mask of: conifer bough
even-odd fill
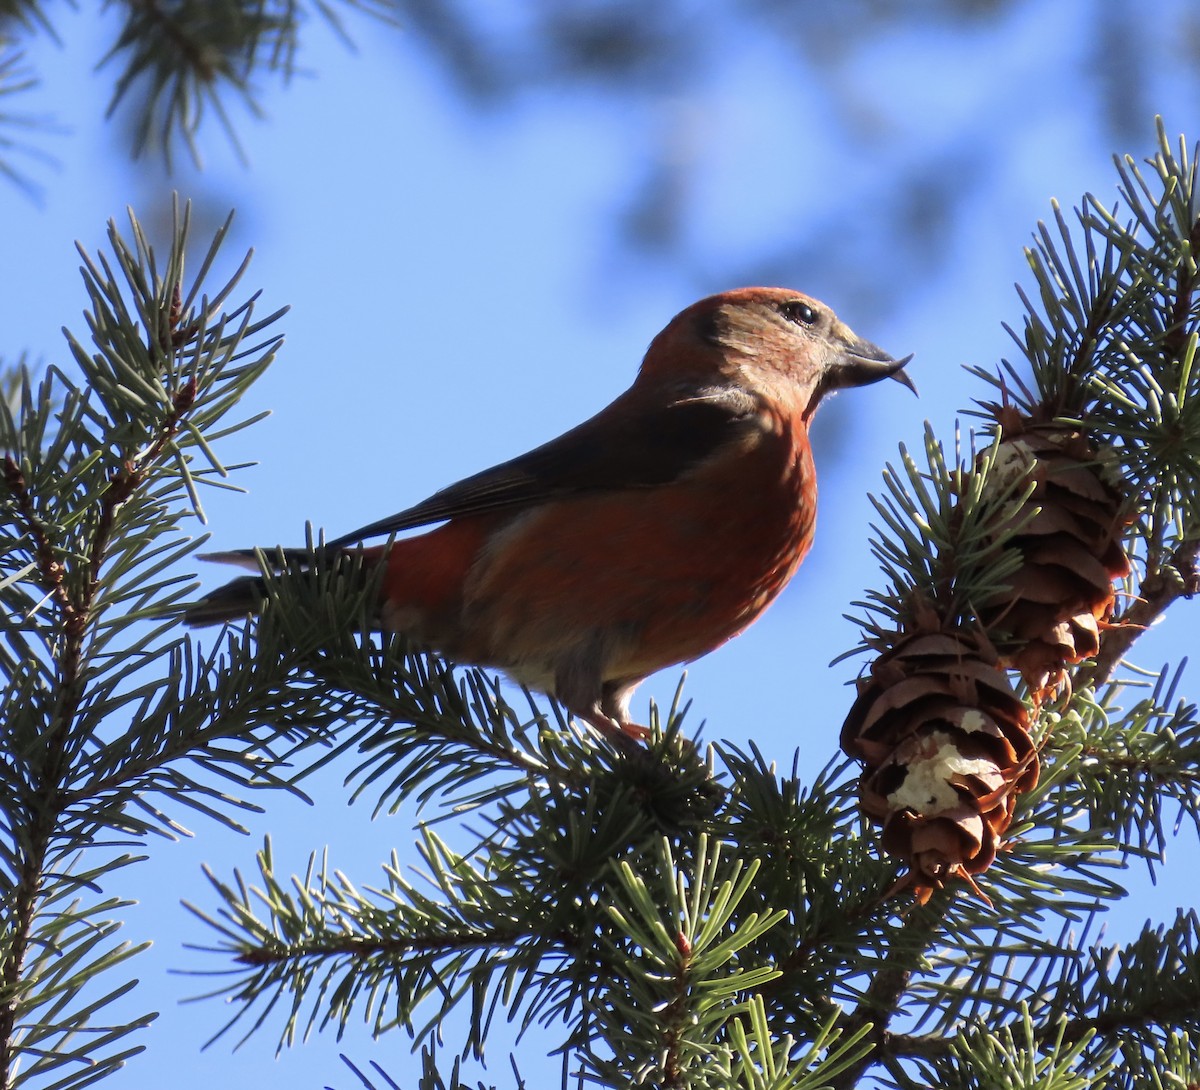
[[[1043,710],[1063,711],[1075,686],[1104,682],[1138,634],[1174,601],[1195,592],[1200,519],[1195,489],[1200,428],[1200,378],[1192,366],[1200,330],[1200,295],[1195,254],[1200,248],[1195,156],[1172,149],[1159,122],[1159,150],[1149,182],[1129,157],[1117,162],[1127,223],[1088,195],[1077,215],[1083,238],[1077,238],[1056,206],[1057,240],[1044,224],[1027,254],[1038,289],[1033,299],[1018,288],[1027,311],[1019,345],[1032,373],[1027,377],[1005,360],[998,374],[973,369],[1000,392],[997,401],[979,403],[994,444],[952,472],[931,434],[927,475],[906,458],[909,486],[889,469],[890,499],[874,501],[887,526],[873,546],[894,583],[867,607],[884,618],[864,620],[867,647],[879,653],[842,728],[842,747],[865,765],[859,788],[863,812],[883,827],[882,846],[907,862],[910,871],[894,888],[912,888],[922,903],[955,875],[970,883],[995,860],[1022,794],[1038,783],[1036,729]],[[1025,696],[1019,697],[1004,671],[1019,673]]]

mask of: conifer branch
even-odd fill
[[[194,382],[178,398],[174,412],[159,424],[159,435],[145,457],[135,462],[131,454],[117,474],[111,477],[100,499],[100,511],[87,550],[87,576],[84,593],[72,596],[62,580],[62,569],[42,525],[36,517],[24,477],[10,453],[4,457],[4,481],[30,536],[45,585],[49,586],[59,607],[62,644],[58,659],[59,686],[55,710],[45,727],[40,776],[30,785],[36,794],[30,805],[36,817],[15,878],[0,983],[0,1051],[0,1090],[6,1090],[20,1050],[14,1052],[21,982],[34,933],[38,904],[44,893],[48,860],[57,831],[56,815],[62,812],[66,780],[71,773],[68,747],[73,737],[82,694],[81,677],[86,631],[94,619],[95,600],[113,526],[114,513],[144,481],[149,466],[155,462],[174,433],[178,420],[191,404],[195,393]]]
[[[843,1072],[832,1084],[833,1090],[852,1090],[868,1068],[882,1055],[890,1037],[888,1025],[898,1012],[899,1001],[908,989],[913,972],[923,965],[926,950],[943,921],[951,900],[944,893],[940,902],[913,909],[907,916],[899,935],[893,940],[856,1008],[844,1020],[844,1033],[853,1036],[865,1033],[873,1048]]]
[[[11,401],[0,406],[3,498],[0,669],[5,687],[0,803],[4,941],[0,949],[0,1088],[53,1076],[61,1090],[79,1088],[119,1068],[141,1045],[124,1046],[124,1038],[150,1020],[139,1016],[108,1027],[94,1025],[97,1014],[133,986],[129,983],[78,999],[140,949],[110,941],[120,923],[105,916],[127,906],[116,898],[85,905],[76,895],[93,896],[101,879],[136,859],[110,855],[93,863],[96,844],[179,828],[151,801],[156,793],[204,812],[216,789],[197,785],[170,762],[184,756],[211,766],[238,760],[223,749],[205,749],[220,731],[172,730],[214,717],[204,692],[181,693],[189,674],[179,639],[163,639],[186,577],[165,572],[197,544],[179,534],[180,519],[197,511],[194,483],[225,471],[201,436],[230,410],[279,347],[277,337],[251,348],[242,342],[279,316],[254,323],[249,303],[226,316],[207,304],[184,306],[180,291],[189,210],[178,208],[174,235],[161,276],[153,251],[132,216],[132,245],[110,224],[113,259],[83,257],[93,352],[67,333],[83,384],[52,368],[36,390],[25,372]],[[129,717],[124,745],[96,743],[117,716]],[[193,470],[188,449],[201,449],[211,468]],[[172,666],[157,682],[132,675]],[[264,725],[255,719],[245,740],[249,749]],[[224,231],[220,232],[201,271],[207,272]],[[227,297],[237,277],[216,296]]]
[[[1137,638],[1181,599],[1190,600],[1200,592],[1200,537],[1182,540],[1164,562],[1158,563],[1141,581],[1135,599],[1106,633],[1099,652],[1093,660],[1080,666],[1073,676],[1073,683],[1078,686],[1100,686],[1108,682]]]
[[[975,857],[929,831],[954,820],[968,846],[978,797],[980,816],[1004,829],[1017,807],[1011,799],[1004,810],[958,769],[1000,759],[1018,770],[1024,723],[1002,729],[1014,751],[989,750],[960,724],[1002,722],[1003,709],[957,679],[984,676],[973,660],[976,644],[986,662],[989,649],[971,625],[999,649],[999,665],[1021,671],[1044,731],[1061,719],[1053,744],[1042,743],[1043,784],[1035,789],[1026,828],[1058,828],[1073,799],[1084,799],[1097,836],[1107,828],[1122,856],[1144,854],[1161,838],[1160,799],[1170,794],[1195,816],[1197,782],[1186,766],[1194,735],[1194,708],[1168,713],[1159,692],[1111,726],[1087,687],[1106,684],[1139,634],[1179,599],[1196,593],[1200,520],[1191,490],[1200,457],[1200,390],[1192,364],[1200,329],[1195,252],[1200,240],[1195,157],[1173,153],[1160,126],[1160,151],[1148,183],[1130,160],[1118,164],[1133,223],[1123,224],[1090,195],[1079,215],[1081,245],[1056,205],[1054,233],[1043,225],[1029,258],[1039,291],[1022,297],[1028,311],[1020,344],[1032,369],[1028,380],[1006,361],[998,378],[978,372],[1000,390],[1000,402],[982,404],[998,438],[991,451],[949,463],[929,434],[926,473],[902,450],[907,479],[889,469],[874,548],[891,586],[865,603],[864,646],[881,652],[842,731],[847,751],[869,762],[862,789],[892,851],[912,850],[914,875],[922,865],[915,841],[961,870],[987,866],[986,842]],[[921,944],[892,946],[845,1024],[856,1030],[872,1020],[877,1061],[906,1046],[926,1056],[953,1052],[944,1036],[893,1035],[889,1027],[905,996],[949,994],[937,981],[917,985],[912,975],[933,932]],[[1133,524],[1125,545],[1140,555],[1144,576],[1130,607],[1106,624],[1115,607],[1111,581],[1130,570],[1115,540],[1122,524]],[[1108,1040],[1128,1008],[1111,1023],[1083,1017],[1066,1030],[1038,1019],[1030,1025],[1065,1049],[1093,1035]],[[945,758],[954,793],[926,815],[908,808],[931,781],[934,750]],[[996,866],[996,888],[1019,890],[1035,877],[1017,857],[1040,850],[1031,839]],[[1005,1009],[1006,973],[992,987],[990,956],[972,980],[996,1009]],[[1105,900],[1104,885],[1080,871],[1079,890]],[[848,1089],[870,1066],[867,1060],[837,1084]],[[945,900],[933,915],[940,922],[952,905]],[[913,843],[896,831],[913,822]],[[929,896],[922,877],[915,882],[920,897]],[[1017,786],[1030,792],[1036,776]]]

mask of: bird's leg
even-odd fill
[[[651,733],[650,728],[631,722],[629,706],[633,692],[642,678],[606,681],[602,687],[602,698],[599,704],[599,713],[604,717],[626,736],[643,743],[649,739]]]
[[[644,743],[650,735],[649,729],[630,721],[628,706],[633,690],[639,680],[602,681],[602,665],[605,660],[601,639],[593,639],[561,660],[555,674],[554,695],[571,713],[597,730],[600,734],[619,748],[628,749],[631,744]]]

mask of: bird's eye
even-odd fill
[[[816,310],[805,302],[795,300],[782,303],[779,308],[781,314],[788,320],[800,325],[809,326],[814,325],[817,321],[818,316]]]

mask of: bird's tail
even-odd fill
[[[268,577],[264,571],[277,575],[293,572],[299,573],[332,569],[341,561],[361,556],[363,563],[355,567],[365,587],[365,576],[380,549],[343,549],[329,550],[319,546],[315,548],[279,548],[272,550],[247,549],[215,553],[201,554],[200,559],[246,567],[258,573],[237,578],[217,588],[186,608],[182,619],[189,627],[201,627],[241,620],[260,613],[269,596]]]

